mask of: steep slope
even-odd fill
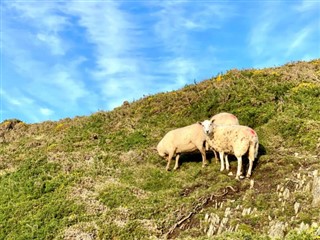
[[[319,207],[315,205],[312,187],[320,172],[320,59],[311,61],[292,63],[279,67],[264,69],[231,70],[224,74],[185,87],[181,90],[149,96],[131,103],[125,102],[121,107],[108,112],[98,112],[90,116],[29,125],[17,120],[5,120],[0,127],[0,239],[73,239],[77,237],[83,239],[140,239],[175,238],[204,239],[214,236],[218,239],[267,239],[271,236],[284,236],[288,239],[308,239],[320,234],[320,218]],[[237,181],[226,173],[219,172],[219,165],[213,161],[207,168],[202,168],[199,154],[184,155],[181,159],[181,168],[175,172],[165,172],[165,161],[156,154],[155,147],[166,131],[206,119],[221,111],[231,112],[238,116],[241,124],[250,126],[257,131],[261,144],[257,161],[250,180]],[[231,170],[235,172],[237,162],[232,159]]]

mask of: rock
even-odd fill
[[[309,229],[310,227],[310,225],[308,224],[306,224],[303,222],[302,221],[298,229],[298,233],[300,233]]]
[[[207,234],[208,238],[209,237],[213,236],[216,230],[215,226],[212,224],[210,224]]]
[[[229,220],[228,218],[223,218],[218,229],[217,235],[218,234],[219,235],[220,234],[226,230],[226,225]]]
[[[253,189],[254,185],[254,180],[252,178],[250,181],[250,189]]]
[[[247,208],[244,208],[242,212],[242,216],[249,215],[250,215],[251,211],[251,207]]]
[[[296,215],[299,211],[300,209],[300,203],[296,202],[294,205],[294,210]]]
[[[207,232],[207,236],[209,237],[212,236],[218,231],[219,227],[220,219],[218,215],[216,214],[211,214],[207,216],[205,216],[206,221],[209,223],[209,227]]]
[[[288,188],[286,188],[283,193],[283,196],[285,200],[288,200],[290,196],[290,192]]]
[[[318,177],[314,177],[313,181],[312,194],[313,197],[312,204],[313,207],[320,207],[320,176],[316,176]]]
[[[227,207],[225,211],[225,217],[229,217],[231,214],[231,208],[229,207]]]
[[[272,239],[276,239],[278,238],[283,239],[284,237],[285,228],[285,224],[282,222],[275,220],[270,223],[270,228],[268,233],[270,238]]]

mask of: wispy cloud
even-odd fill
[[[40,113],[45,116],[48,117],[54,114],[54,111],[48,108],[40,108]]]
[[[287,3],[279,2],[267,2],[254,8],[252,12],[253,19],[249,36],[249,51],[257,66],[267,66],[285,63],[286,61],[301,60],[301,54],[306,53],[303,55],[314,58],[320,55],[319,45],[320,37],[319,33],[320,25],[319,26],[320,17],[318,13],[320,10],[320,2],[315,2],[304,1],[291,3],[288,7]],[[308,52],[311,45],[315,49],[314,53]],[[306,16],[310,17],[315,20],[310,20],[306,21]],[[296,57],[298,52],[300,57],[298,60]],[[279,58],[279,54],[283,56]]]

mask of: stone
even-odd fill
[[[250,180],[250,189],[253,189],[254,185],[254,180],[252,180],[254,179]]]
[[[275,220],[270,223],[270,228],[268,234],[271,239],[279,239],[277,238],[283,239],[285,234],[284,235],[285,229],[285,224],[282,222]]]
[[[300,224],[298,229],[298,233],[300,233],[309,229],[310,227],[310,225],[303,222],[300,223],[302,224]]]
[[[290,196],[290,192],[288,188],[286,188],[283,193],[283,196],[285,200],[288,200]]]
[[[225,211],[225,217],[229,217],[230,216],[232,212],[231,213],[231,208],[229,207],[227,207]]]
[[[312,188],[312,186],[311,182],[309,182],[303,187],[303,191],[310,192]]]
[[[320,176],[316,176],[318,177],[314,177],[313,181],[312,192],[313,199],[312,202],[312,206],[315,207],[320,207]]]
[[[251,207],[247,208],[244,208],[242,212],[242,216],[249,215],[250,215],[251,211]]]
[[[300,203],[296,202],[294,205],[294,210],[296,215],[299,211],[300,209]]]

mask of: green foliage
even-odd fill
[[[66,198],[66,192],[65,185],[72,182],[72,176],[65,176],[59,172],[59,167],[57,164],[49,163],[44,159],[38,160],[25,160],[25,163],[14,173],[5,175],[0,178],[0,238],[17,239],[36,239],[53,238],[58,230],[64,226],[69,225],[80,219],[82,208],[74,203],[73,200]],[[79,217],[70,218],[75,215],[79,215]]]
[[[134,190],[129,187],[128,187],[115,184],[113,185],[107,186],[107,188],[101,192],[99,197],[100,201],[106,205],[110,208],[116,208],[121,206],[123,207],[127,207],[127,206],[132,204],[132,202],[137,201],[137,197],[134,194]]]

